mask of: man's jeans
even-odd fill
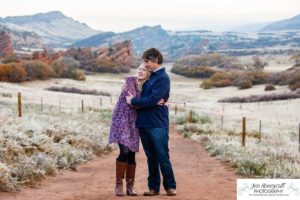
[[[163,177],[163,184],[165,191],[169,188],[176,189],[176,184],[171,163],[169,157],[169,153],[168,144],[169,136],[168,134],[169,130],[164,128],[140,128],[139,130],[142,144],[147,158],[149,175],[148,178],[148,185],[149,189],[152,189],[159,192],[160,188],[160,174],[159,167]]]

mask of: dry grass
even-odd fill
[[[296,90],[295,92],[290,92],[279,94],[258,95],[252,95],[248,97],[232,97],[226,98],[219,100],[219,102],[228,103],[243,103],[260,102],[275,101],[292,99],[296,99],[300,98],[300,90]]]
[[[184,137],[188,137],[201,143],[212,156],[215,156],[223,162],[227,163],[235,169],[236,173],[244,176],[256,178],[300,178],[300,165],[299,161],[300,157],[298,151],[297,136],[290,131],[289,138],[285,133],[278,131],[271,134],[263,133],[263,135],[259,143],[260,134],[255,131],[251,131],[247,132],[246,145],[244,148],[241,144],[241,132],[231,129],[227,129],[221,130],[216,127],[214,123],[205,123],[199,122],[194,124],[186,123],[181,125],[177,125],[177,129],[181,132]]]
[[[50,87],[45,89],[51,91],[56,91],[68,93],[86,94],[91,95],[95,95],[99,96],[97,95],[104,96],[112,96],[109,93],[105,92],[98,91],[94,89],[95,90],[85,90],[72,87],[57,87],[53,86],[55,87]]]
[[[86,162],[91,159],[95,155],[99,155],[109,151],[113,148],[108,144],[108,121],[111,117],[110,111],[78,113],[58,113],[54,112],[50,113],[42,112],[38,111],[36,107],[32,105],[31,110],[27,110],[27,114],[21,118],[16,118],[16,111],[12,110],[11,115],[8,116],[9,122],[0,127],[0,190],[5,191],[14,191],[19,189],[21,185],[34,185],[46,176],[55,175],[58,170],[62,170],[69,169],[76,170],[76,166],[81,163]],[[14,107],[14,105],[6,104],[8,106]]]

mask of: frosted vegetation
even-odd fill
[[[89,161],[93,156],[108,152],[112,150],[112,146],[108,145],[109,122],[111,118],[111,112],[107,110],[97,111],[90,110],[83,113],[79,112],[59,112],[59,109],[53,109],[50,113],[46,107],[43,113],[38,106],[30,105],[25,105],[26,113],[22,118],[17,117],[17,111],[12,109],[16,107],[16,104],[0,103],[1,110],[0,113],[0,120],[1,124],[0,131],[0,190],[5,191],[15,191],[19,189],[21,185],[34,185],[39,180],[48,175],[54,175],[60,170],[70,169],[75,170],[77,165]]]
[[[249,177],[260,178],[300,178],[300,154],[298,151],[298,134],[292,131],[295,129],[274,129],[272,133],[262,133],[261,142],[259,139],[259,133],[256,131],[247,130],[246,145],[242,147],[242,138],[241,130],[221,129],[215,125],[214,121],[209,116],[193,114],[192,123],[188,123],[189,119],[188,113],[183,113],[175,118],[177,125],[177,129],[181,132],[184,137],[188,137],[201,143],[209,153],[234,168],[237,174]]]

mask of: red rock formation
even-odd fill
[[[128,66],[132,66],[133,62],[133,47],[131,41],[126,41],[118,43],[115,44],[111,47],[102,47],[97,50],[98,58],[109,60],[113,61],[114,62],[119,65]]]
[[[9,34],[7,32],[3,31],[0,34],[0,56],[10,55],[13,54],[13,50],[11,38]]]
[[[45,50],[43,52],[39,52],[39,51],[33,53],[32,58],[33,60],[37,60],[42,61],[48,64],[49,64],[54,60],[61,57],[61,52],[58,52],[54,54],[51,57],[49,54],[47,49],[43,49]]]

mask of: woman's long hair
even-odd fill
[[[151,74],[152,73],[147,70],[147,77],[144,79],[138,79],[137,77],[138,87],[138,88],[141,93],[143,85],[149,78]],[[144,63],[141,63],[139,66],[139,67],[144,66]]]

